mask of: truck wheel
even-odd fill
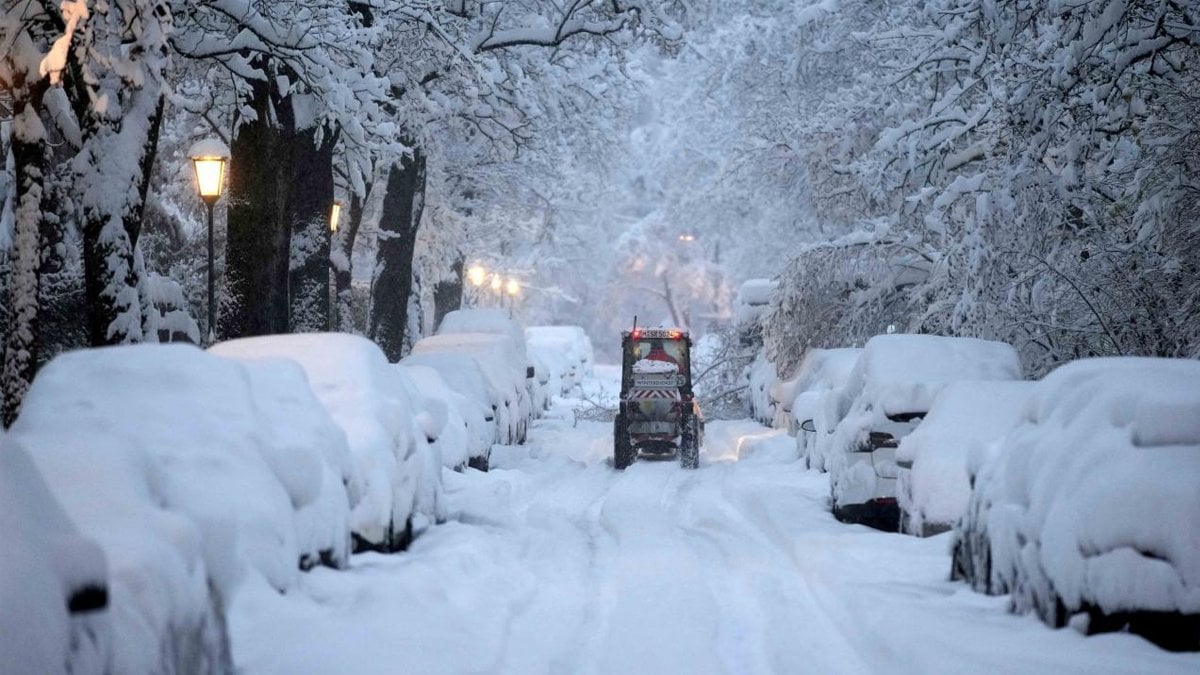
[[[685,425],[681,440],[680,457],[681,468],[686,469],[697,469],[699,466],[699,435],[695,418],[691,418]]]
[[[615,469],[619,470],[623,470],[632,464],[634,460],[634,453],[631,445],[627,427],[623,416],[618,414],[614,421],[614,455],[613,464]]]

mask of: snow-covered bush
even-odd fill
[[[934,400],[928,414],[915,431],[901,439],[896,455],[900,467],[897,491],[902,531],[920,536],[926,536],[948,530],[964,515],[971,491],[967,468],[968,457],[979,448],[1000,438],[1014,426],[1035,384],[1027,381],[968,381],[949,384]]]
[[[880,511],[889,529],[895,529],[898,516],[895,500],[898,468],[895,461],[896,443],[913,430],[929,410],[935,397],[951,382],[966,380],[1015,380],[1021,377],[1020,363],[1015,349],[1005,343],[969,338],[898,334],[876,336],[868,341],[851,372],[842,396],[846,412],[831,434],[817,441],[830,471],[834,514],[855,521],[854,510]]]
[[[1033,612],[1053,627],[1071,624],[1090,633],[1127,629],[1170,648],[1200,649],[1197,621],[1200,611],[1200,455],[1200,364],[1192,360],[1129,358],[1084,359],[1060,367],[1038,382],[1013,431],[984,450],[976,448],[969,461],[975,484],[966,515],[957,528],[954,577],[968,579],[976,589],[998,594],[1011,593],[1014,612]]]
[[[816,451],[817,439],[826,437],[830,434],[845,412],[842,390],[845,386],[862,350],[857,348],[839,348],[835,349],[812,349],[806,353],[794,379],[794,397],[791,403],[791,413],[799,456],[804,458],[808,467],[826,471],[825,457]],[[801,426],[809,422],[813,430],[809,431]]]
[[[419,520],[436,520],[437,513],[416,513],[418,492],[441,489],[440,471],[428,470],[428,442],[417,418],[417,406],[402,382],[400,372],[392,368],[379,347],[367,339],[353,335],[312,333],[246,338],[219,343],[210,348],[211,353],[239,359],[287,358],[303,367],[314,395],[346,437],[352,469],[348,489],[351,511],[350,522],[356,549],[393,550],[404,548],[412,538],[415,514]]]
[[[16,442],[6,439],[0,430],[0,541],[5,542],[0,564],[0,673],[106,673],[112,638],[108,607],[108,572],[105,556],[100,546],[84,537],[59,504],[24,449]]]

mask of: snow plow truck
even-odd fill
[[[677,328],[637,328],[633,329],[622,333],[622,377],[618,412],[614,421],[614,469],[623,470],[640,457],[663,459],[677,458],[684,469],[698,468],[704,428],[703,417],[692,392],[691,341],[687,333]]]

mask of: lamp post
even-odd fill
[[[492,277],[490,286],[495,296],[495,301],[497,306],[502,305],[502,296],[503,278],[496,272]]]
[[[486,280],[487,274],[486,269],[478,263],[470,267],[467,271],[467,279],[474,288],[473,294],[474,298],[474,304],[478,305],[481,293],[480,288]]]
[[[213,209],[222,192],[224,181],[225,166],[229,159],[230,153],[226,145],[218,139],[204,139],[193,144],[189,150],[188,156],[192,161],[196,172],[198,192],[207,209],[208,243],[208,345],[215,343],[214,266],[214,240]]]
[[[515,302],[521,288],[519,281],[515,278],[509,278],[505,286],[505,289],[509,297],[509,302],[510,314],[515,306]]]

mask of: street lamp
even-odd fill
[[[510,315],[515,305],[516,299],[520,291],[520,284],[516,278],[509,278],[505,286],[505,290],[509,296],[509,301]]]
[[[487,273],[484,267],[478,264],[470,267],[468,271],[468,278],[472,285],[478,287],[482,285],[486,279]]]
[[[330,219],[330,233],[336,233],[338,229],[343,202],[340,200],[334,200],[331,208]]]
[[[198,192],[207,209],[208,241],[208,344],[215,342],[214,268],[214,242],[213,207],[221,195],[223,189],[225,168],[230,156],[229,148],[220,140],[209,138],[194,143],[187,154],[192,161],[196,172]]]

